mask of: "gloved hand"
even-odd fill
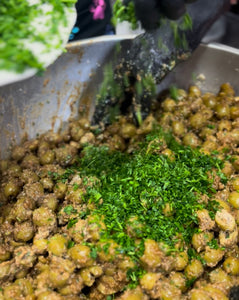
[[[186,4],[194,2],[197,0],[124,0],[124,4],[127,5],[131,1],[133,1],[135,6],[135,11],[136,17],[141,23],[144,29],[148,30],[155,29],[159,26],[160,19],[164,16],[172,20],[175,20],[181,17],[186,11]]]

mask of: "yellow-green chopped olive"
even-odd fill
[[[198,147],[200,145],[200,141],[199,139],[194,133],[190,132],[191,133],[188,133],[184,136],[183,141],[184,145],[189,146],[193,148]]]
[[[236,223],[234,217],[229,212],[224,209],[222,209],[216,212],[215,219],[216,223],[220,229],[227,231],[233,231],[236,225]]]
[[[203,101],[206,107],[207,106],[209,108],[214,109],[216,107],[217,103],[217,99],[215,95],[211,93],[205,93],[202,97]]]
[[[204,270],[202,263],[198,260],[194,259],[187,265],[185,269],[185,273],[186,277],[190,280],[191,279],[195,279],[201,276]]]
[[[228,212],[232,211],[231,210],[230,206],[228,202],[220,199],[215,199],[215,201],[219,204],[219,208],[222,209],[224,209]]]
[[[55,184],[54,189],[53,188],[54,193],[58,199],[63,199],[67,190],[67,188],[66,184],[62,182],[59,182]]]
[[[235,170],[238,171],[239,171],[239,156],[237,155],[233,155],[232,158],[232,164]]]
[[[18,182],[11,181],[7,183],[4,188],[4,195],[8,198],[12,197],[16,197],[19,193],[20,192],[20,188],[18,184],[16,183]]]
[[[144,248],[144,255],[140,258],[143,264],[146,265],[151,268],[154,268],[161,265],[162,257],[162,253],[157,242],[153,240],[149,239],[148,239],[144,241],[145,250]]]
[[[0,170],[2,173],[7,170],[7,169],[9,165],[9,161],[7,160],[0,160]]]
[[[239,106],[237,105],[238,106],[234,106],[230,107],[230,116],[232,120],[233,118],[233,120],[238,118],[239,116]]]
[[[184,125],[183,122],[178,121],[174,121],[173,123],[172,121],[172,127],[173,133],[177,136],[182,136],[184,135],[186,130]]]
[[[225,118],[228,119],[230,118],[230,108],[228,104],[224,103],[219,103],[221,104],[217,104],[216,109],[216,114],[219,119]]]
[[[195,97],[197,98],[201,96],[201,92],[199,88],[196,86],[191,86],[189,87],[188,96],[191,97]]]
[[[179,101],[180,101],[187,97],[187,92],[183,89],[177,89],[177,97]]]
[[[64,268],[58,267],[54,267],[56,268],[50,268],[49,272],[49,276],[50,284],[51,284],[53,288],[60,288],[64,287],[67,283],[70,277],[70,273],[63,269]]]
[[[78,120],[78,125],[79,123],[80,127],[86,130],[90,128],[90,123],[89,119],[82,117]]]
[[[239,259],[235,257],[228,257],[223,263],[223,267],[226,272],[231,275],[235,275],[235,276],[239,275]]]
[[[210,273],[209,277],[210,275],[210,282],[213,283],[227,283],[229,284],[231,280],[229,275],[220,267],[215,269]]]
[[[136,129],[135,125],[128,123],[124,124],[123,124],[121,129],[121,133],[122,137],[126,139],[131,138],[134,136],[135,136],[136,132],[137,129]]]
[[[27,154],[23,159],[21,165],[24,168],[34,170],[39,166],[39,158],[36,156],[32,154]]]
[[[208,126],[206,126],[202,128],[201,129],[199,135],[201,138],[205,139],[210,136],[214,136],[216,132],[216,126],[212,125],[211,127],[210,125],[210,129]]]
[[[53,211],[55,211],[57,208],[58,204],[58,200],[55,194],[54,193],[50,193],[52,194],[49,194],[45,196],[44,197],[43,201],[42,202],[42,206],[46,207]]]
[[[41,238],[39,239],[34,239],[33,242],[34,247],[38,253],[43,253],[47,248],[48,244],[48,240],[46,239]]]
[[[171,272],[170,276],[170,280],[173,284],[175,286],[181,290],[183,292],[185,292],[187,289],[186,282],[186,278],[183,273],[179,272]]]
[[[3,245],[1,246],[0,247],[0,262],[2,262],[10,259],[11,255],[11,254]]]
[[[58,293],[51,291],[44,291],[46,292],[42,292],[39,294],[38,295],[36,299],[37,300],[61,300],[65,299],[58,294]]]
[[[12,151],[12,158],[17,161],[18,161],[22,160],[26,153],[26,149],[24,147],[20,146],[15,146]]]
[[[52,179],[45,177],[47,178],[42,178],[40,181],[40,182],[45,190],[52,191],[54,186],[54,183]]]
[[[56,220],[55,214],[52,211],[45,207],[41,207],[36,209],[33,211],[33,223],[37,226],[48,226],[54,224]]]
[[[109,143],[109,148],[112,150],[117,150],[124,151],[126,147],[126,145],[125,141],[120,135],[116,134],[114,134],[110,140]]]
[[[193,289],[190,294],[190,300],[210,300],[212,299],[208,294],[206,291],[199,289]]]
[[[232,184],[231,182],[233,190],[238,191],[239,191],[239,177],[234,177],[232,180]]]
[[[47,150],[47,151],[40,155],[40,162],[42,165],[51,164],[53,163],[55,158],[55,154],[53,150]]]
[[[207,247],[205,252],[202,255],[202,257],[205,261],[207,266],[211,267],[215,267],[218,263],[222,259],[224,255],[224,251],[221,249],[212,249],[209,247]]]
[[[32,199],[29,199],[31,198],[20,196],[17,201],[14,205],[11,211],[11,215],[14,220],[15,218],[18,222],[22,222],[27,220],[30,218],[31,218],[32,213],[32,209],[34,209],[35,205],[35,204]]]
[[[77,244],[68,250],[68,253],[69,255],[77,265],[79,267],[85,267],[93,265],[93,261],[94,261],[91,257],[90,252],[91,254],[91,249],[87,246],[79,244]]]
[[[80,145],[85,146],[83,145],[90,144],[94,144],[95,140],[95,137],[93,133],[92,132],[88,132],[86,133],[81,137],[80,141]]]
[[[44,195],[44,190],[42,184],[39,182],[33,182],[35,183],[31,183],[25,184],[24,188],[24,192],[26,196],[37,201],[41,200],[41,199]]]
[[[4,299],[10,300],[19,299],[20,299],[22,292],[21,294],[21,290],[19,286],[15,284],[11,284],[11,285],[5,287],[4,289],[3,296],[4,294]]]
[[[209,151],[213,151],[217,149],[218,149],[218,144],[216,142],[208,140],[206,140],[202,145],[202,149],[208,150]]]
[[[189,260],[188,255],[186,252],[180,252],[175,255],[175,268],[177,271],[181,271],[184,270],[184,269],[188,263]]]
[[[55,149],[56,161],[58,163],[62,166],[67,166],[71,164],[74,160],[75,155],[77,152],[77,148],[73,147],[70,145],[67,144],[59,148],[57,148]]]
[[[151,290],[153,289],[155,285],[157,280],[159,279],[159,274],[150,272],[149,272],[145,274],[144,274],[140,280],[140,284],[144,290],[145,289],[147,290]]]
[[[20,177],[22,173],[22,167],[21,169],[20,165],[12,164],[14,165],[9,166],[8,171],[7,171],[10,176],[15,177]]]
[[[231,121],[227,120],[221,120],[218,124],[218,130],[221,131],[231,131],[232,127],[232,125]]]
[[[50,146],[54,146],[58,144],[62,141],[62,136],[58,133],[52,132],[54,131],[50,131],[45,134],[44,135],[44,139]]]
[[[233,129],[230,133],[230,135],[229,135],[232,141],[233,142],[238,145],[239,143],[239,129],[237,128]]]
[[[229,194],[229,198],[228,200],[229,202],[234,208],[239,209],[239,192],[235,191],[234,191]]]
[[[17,279],[14,283],[17,287],[18,285],[22,293],[22,295],[26,297],[26,296],[34,294],[33,293],[33,288],[31,283],[30,280],[26,279]],[[28,299],[27,297],[26,299]],[[31,299],[30,297],[29,299]]]
[[[80,141],[81,137],[83,136],[85,131],[80,127],[74,127],[76,126],[72,127],[71,132],[70,131],[73,140],[77,142]]]
[[[18,224],[15,224],[14,231],[14,237],[16,241],[22,241],[26,242],[32,239],[34,234],[34,230],[32,222],[28,221]]]
[[[52,236],[49,241],[48,246],[48,251],[53,254],[57,256],[61,256],[66,252],[67,248],[67,240],[63,235],[57,234],[53,236]]]
[[[190,120],[190,125],[195,129],[199,129],[203,127],[204,126],[206,122],[206,118],[203,116],[201,112],[199,112],[195,114],[190,117],[189,122]]]
[[[235,95],[235,92],[233,88],[230,84],[231,83],[225,83],[221,85],[220,92],[225,92],[227,96],[228,95],[233,96]]]
[[[163,110],[166,112],[172,112],[174,111],[176,106],[176,102],[172,99],[171,98],[167,98],[162,104]]]
[[[233,164],[228,161],[227,161],[224,163],[224,167],[222,169],[222,173],[223,173],[228,177],[232,175],[234,171],[234,164]]]
[[[2,280],[7,278],[11,273],[11,266],[12,262],[10,261],[6,261],[8,262],[4,262],[0,263],[0,279]]]
[[[205,248],[207,244],[208,243],[212,240],[214,236],[212,232],[207,231],[203,231],[205,232],[196,233],[193,235],[192,240],[192,244],[196,251],[199,252]]]
[[[25,184],[30,182],[33,183],[38,181],[39,179],[38,175],[34,172],[28,169],[24,169],[21,175],[21,178]]]
[[[50,147],[49,143],[43,140],[41,140],[38,145],[38,153],[37,151],[38,157],[40,157],[50,149]]]

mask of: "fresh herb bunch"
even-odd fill
[[[134,30],[138,28],[138,22],[135,13],[135,7],[133,1],[131,1],[127,4],[129,5],[124,5],[122,0],[116,0],[113,6],[113,15],[112,22],[115,27],[118,21],[122,22],[125,21],[129,22],[131,24],[131,28]]]
[[[38,42],[45,45],[50,49],[52,48],[51,41],[53,35],[60,35],[58,28],[59,22],[65,22],[66,26],[66,21],[64,7],[72,7],[77,0],[39,0],[37,4],[30,5],[30,1],[24,0],[0,0],[0,34],[1,38],[0,43],[0,70],[6,70],[21,73],[28,68],[34,68],[42,70],[44,65],[32,51],[28,49],[26,41],[33,42]],[[48,4],[52,5],[52,12],[49,13],[54,21],[49,24],[49,36],[40,32],[36,32],[32,25],[35,19],[41,17],[44,13],[41,8],[43,4]],[[60,41],[58,47],[61,47]]]

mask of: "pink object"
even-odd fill
[[[95,20],[99,20],[100,18],[100,20],[104,19],[104,13],[106,6],[105,1],[103,0],[94,0],[93,3],[94,4],[90,7],[90,11],[93,15],[93,19]]]

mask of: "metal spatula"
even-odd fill
[[[202,38],[210,27],[230,6],[230,1],[226,0],[199,0],[194,3],[188,5],[188,13],[192,21],[192,28],[189,30],[182,30],[181,20],[173,24],[175,27],[168,21],[161,25],[159,29],[145,33],[132,40],[125,40],[120,43],[120,50],[117,56],[114,72],[115,79],[117,83],[121,87],[123,91],[127,90],[125,84],[125,73],[133,85],[138,79],[151,75],[157,84],[180,62],[185,60],[198,46]],[[97,104],[93,120],[96,124],[103,120],[108,123],[109,106],[114,106],[122,104],[128,96],[127,92],[117,99],[109,94]],[[147,95],[147,91],[142,91],[141,96],[134,95],[135,102],[140,106],[142,117],[146,116],[150,108],[150,95]]]

